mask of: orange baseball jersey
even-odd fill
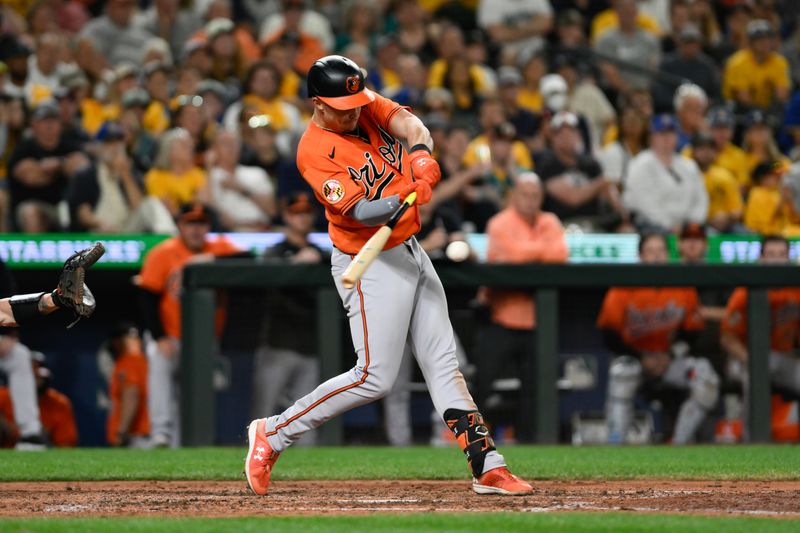
[[[75,447],[78,440],[77,428],[71,402],[66,396],[52,388],[48,388],[45,393],[38,398],[39,409],[42,426],[51,444],[56,447]],[[0,416],[14,425],[13,406],[8,387],[0,387]],[[19,436],[17,431],[15,438]]]
[[[65,395],[49,387],[43,395],[39,396],[39,407],[42,426],[49,437],[50,443],[57,447],[74,447],[79,439],[71,402]]]
[[[780,352],[789,352],[797,347],[800,336],[800,288],[782,288],[768,290],[768,298],[770,309],[771,343],[771,349]],[[733,293],[729,299],[721,326],[721,331],[733,334],[745,342],[747,338],[747,310],[748,294],[745,288],[739,287]]]
[[[179,237],[173,237],[155,246],[145,257],[140,275],[140,286],[152,292],[162,295],[160,302],[160,316],[163,327],[166,334],[175,338],[180,338],[181,328],[180,299],[183,268],[195,254],[190,251]],[[217,237],[216,239],[207,241],[201,253],[205,254],[209,253],[218,256],[230,255],[241,251],[228,240],[223,237]],[[221,307],[217,312],[216,320],[218,334],[225,319]]]
[[[125,353],[118,358],[114,366],[109,389],[109,394],[111,401],[111,408],[107,423],[107,439],[110,444],[114,444],[119,430],[121,411],[121,400],[123,390],[131,385],[139,390],[139,401],[138,408],[128,431],[129,435],[146,436],[150,431],[150,425],[147,404],[148,391],[147,382],[147,359],[142,353]]]
[[[597,322],[597,328],[615,330],[626,344],[641,352],[665,352],[669,350],[678,330],[691,331],[703,330],[704,322],[700,314],[698,295],[694,288],[657,288],[635,287],[633,288],[610,288],[606,295]]]
[[[309,183],[318,199],[325,208],[332,242],[341,251],[351,254],[357,253],[368,239],[375,233],[375,229],[364,225],[346,215],[360,199],[372,200],[397,194],[412,181],[411,170],[406,164],[407,154],[400,141],[389,133],[389,124],[393,116],[404,107],[375,93],[375,100],[362,108],[358,123],[357,134],[338,134],[322,128],[311,121],[299,144],[297,155],[297,165],[305,180]],[[420,225],[418,208],[414,204],[397,224],[384,249],[389,249],[401,243],[418,232]]]
[[[0,387],[0,418],[8,428],[10,433],[4,434],[0,433],[0,447],[11,448],[15,445],[16,441],[19,437],[18,429],[14,421],[13,406],[8,387]]]

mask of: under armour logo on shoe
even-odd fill
[[[257,452],[254,456],[255,459],[259,461],[263,461],[265,458],[264,454],[265,450],[265,448],[260,446],[256,448],[256,452]]]

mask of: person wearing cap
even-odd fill
[[[717,64],[702,51],[703,37],[699,29],[693,24],[686,24],[677,35],[677,47],[675,52],[665,55],[659,66],[659,71],[693,83],[702,88],[710,100],[717,100],[720,96],[720,87],[721,73]],[[657,103],[660,108],[665,109],[672,103],[674,96],[672,84],[658,83],[654,88]]]
[[[748,46],[732,55],[727,61],[724,68],[722,93],[724,98],[734,101],[745,108],[755,107],[767,109],[776,104],[782,104],[789,100],[791,83],[789,76],[789,65],[785,57],[776,51],[776,32],[769,21],[761,19],[750,21],[747,27]]]
[[[121,101],[122,110],[119,119],[119,123],[125,132],[126,150],[132,160],[136,175],[143,175],[152,167],[158,146],[158,140],[143,128],[143,119],[147,108],[150,102],[150,97],[146,90],[139,88],[133,88],[124,94]]]
[[[148,369],[147,360],[143,347],[141,333],[136,325],[126,320],[115,325],[107,342],[107,348],[114,362],[108,389],[109,397],[111,404],[106,425],[106,439],[109,445],[117,447],[144,448],[149,447],[150,422],[148,410]]]
[[[486,146],[481,147],[475,163],[467,166],[468,171],[477,177],[465,184],[460,192],[465,218],[474,225],[475,231],[483,232],[487,221],[501,209],[517,175],[522,171],[531,170],[531,167],[519,167],[514,152],[514,145],[518,142],[516,130],[511,122],[502,122],[489,131]]]
[[[269,228],[277,214],[277,210],[274,187],[270,178],[261,167],[239,165],[242,146],[238,135],[228,130],[219,130],[214,137],[208,158],[214,163],[210,166],[209,177],[211,203],[219,215],[221,227],[227,231],[264,231]]]
[[[523,107],[519,103],[519,94],[524,81],[522,75],[515,66],[503,66],[498,69],[498,94],[503,104],[506,118],[515,126],[518,135],[528,146],[532,146],[538,141],[534,140],[540,132],[540,126],[541,120],[540,116]]]
[[[203,109],[206,113],[206,120],[209,125],[214,124],[221,125],[229,98],[228,91],[224,85],[216,80],[210,79],[206,79],[198,83],[195,92],[202,97],[204,102]]]
[[[787,394],[794,401],[800,394],[800,360],[797,349],[797,340],[800,334],[800,289],[796,287],[778,287],[766,290],[769,304],[769,377],[774,406],[782,404],[781,395]],[[748,348],[748,310],[749,290],[744,287],[737,287],[728,301],[721,327],[721,343],[728,356],[729,375],[742,383],[745,405],[747,401],[748,391],[747,361],[750,355]],[[759,264],[786,265],[792,264],[790,257],[790,244],[784,236],[768,235],[762,239]],[[791,428],[793,435],[788,441],[797,444],[798,416],[781,418],[779,410],[772,407],[772,437],[777,437],[783,430]]]
[[[488,305],[490,312],[490,323],[477,334],[475,351],[478,376],[476,400],[480,405],[488,405],[487,399],[493,394],[493,382],[503,377],[521,377],[523,398],[533,385],[529,378],[528,366],[535,356],[536,317],[533,297],[530,292],[493,289],[479,293],[479,300]],[[486,231],[488,240],[487,263],[565,263],[568,258],[568,249],[563,226],[558,216],[543,209],[545,192],[542,180],[534,172],[524,172],[519,174],[513,186],[507,207],[490,219]],[[498,420],[515,426],[518,437],[526,441],[530,436],[530,429],[518,418],[526,410],[522,406],[511,420]]]
[[[522,50],[539,49],[544,45],[544,38],[551,30],[553,26],[553,9],[549,0],[530,0],[526,2],[520,2],[513,0],[479,0],[476,15],[478,26],[483,29],[491,40],[498,44],[510,53],[515,54]]]
[[[792,162],[780,151],[775,140],[771,126],[771,117],[760,110],[752,110],[745,118],[745,128],[742,139],[742,147],[746,156],[746,168],[749,177],[744,187],[749,187],[753,182],[750,178],[758,165],[762,163],[770,163],[776,160],[788,168]]]
[[[70,181],[66,196],[69,208],[72,230],[100,233],[145,233],[174,234],[176,229],[169,212],[155,197],[145,196],[141,182],[137,178],[131,159],[126,152],[125,131],[117,122],[107,122],[100,129],[95,137],[97,144],[96,163],[80,172]]]
[[[285,398],[298,398],[312,391],[319,382],[320,371],[316,330],[316,291],[303,288],[290,288],[267,291],[264,303],[264,313],[260,328],[261,333],[254,357],[254,392],[252,405],[254,413],[272,413],[286,407]],[[312,194],[306,192],[298,192],[290,195],[285,201],[281,211],[283,240],[264,251],[263,260],[268,263],[317,264],[330,261],[330,253],[309,240],[317,213]],[[298,442],[302,445],[313,445],[316,441],[316,431],[311,431]]]
[[[718,369],[721,365],[719,363],[723,355],[720,343],[720,324],[724,317],[727,302],[732,292],[731,288],[706,287],[697,289],[700,306],[700,312],[705,324],[694,343],[693,350],[694,354],[706,357],[713,362]],[[677,239],[677,250],[682,264],[707,264],[708,243],[707,230],[705,225],[694,223],[688,223],[683,225]]]
[[[235,27],[232,20],[223,18],[211,19],[206,25],[204,30],[207,40],[207,48],[211,60],[210,77],[219,81],[233,84],[233,80],[241,80],[246,74],[250,62],[241,49],[239,43],[234,34]]]
[[[167,65],[160,62],[152,62],[144,65],[143,71],[144,75],[144,88],[149,96],[149,101],[143,118],[142,125],[148,133],[156,136],[161,134],[170,127],[170,114],[169,110],[170,92],[170,76],[173,70]]]
[[[258,40],[262,47],[268,46],[274,42],[284,40],[292,42],[296,49],[293,66],[299,72],[307,72],[315,60],[333,51],[335,44],[335,39],[330,20],[320,13],[308,7],[304,0],[280,0],[283,10],[278,10],[262,21],[258,33]]]
[[[735,128],[735,121],[733,113],[724,107],[717,107],[710,110],[705,118],[715,143],[717,158],[713,164],[730,172],[735,178],[740,189],[744,192],[750,180],[748,168],[747,154],[737,145],[733,143],[733,139]],[[692,158],[691,146],[684,149],[683,155]]]
[[[602,77],[608,88],[619,93],[623,93],[634,87],[650,88],[652,80],[650,75],[642,73],[642,69],[655,72],[660,60],[660,44],[656,35],[640,28],[637,23],[638,9],[636,0],[615,0],[614,6],[619,22],[618,27],[608,30],[594,41],[593,50],[600,55],[598,59]],[[636,69],[624,68],[628,64]]]
[[[24,88],[27,80],[29,69],[29,61],[28,59],[32,52],[29,47],[17,38],[8,36],[1,41],[2,47],[0,47],[0,58],[5,64],[7,68],[3,89],[6,94],[18,96],[23,96],[25,93]]]
[[[800,228],[792,223],[785,195],[782,194],[782,179],[788,168],[779,161],[766,161],[758,164],[753,171],[752,176],[753,185],[750,189],[747,198],[744,216],[744,224],[752,231],[762,235],[781,235],[792,236],[800,234]]]
[[[710,227],[721,233],[728,233],[735,232],[743,214],[743,207],[742,196],[736,178],[727,170],[714,164],[718,157],[715,140],[711,133],[699,132],[693,138],[691,144],[691,156],[697,164],[704,177],[706,190],[708,194],[709,202],[707,222]]]
[[[133,24],[148,34],[162,38],[169,44],[173,57],[178,57],[184,43],[196,32],[202,27],[202,19],[189,7],[178,0],[155,0],[150,7],[139,13],[134,17]]]
[[[508,121],[505,112],[503,101],[497,97],[488,97],[481,102],[478,117],[481,133],[472,139],[463,155],[462,162],[465,167],[469,168],[479,165],[485,165],[491,162],[489,142],[498,126]],[[511,145],[511,153],[513,160],[513,164],[516,168],[528,170],[533,169],[534,163],[529,149],[522,140],[514,139]],[[493,170],[498,176],[504,179],[506,171],[501,165]]]
[[[176,209],[178,235],[161,242],[149,251],[144,258],[141,271],[134,281],[139,289],[141,312],[144,326],[152,339],[152,345],[146,348],[148,359],[148,407],[151,424],[151,440],[154,447],[179,446],[179,420],[175,418],[177,397],[174,379],[178,370],[181,332],[180,280],[184,266],[189,263],[210,262],[216,257],[240,254],[240,250],[225,237],[208,238],[214,214],[211,208],[201,202],[189,202]],[[224,314],[221,306],[217,308],[215,331],[218,337],[224,325]]]
[[[16,352],[29,352],[28,360],[35,381],[36,397],[42,429],[42,441],[47,445],[60,448],[75,447],[78,441],[78,433],[72,404],[68,397],[53,388],[51,384],[53,376],[43,353],[30,350],[12,337],[3,336],[2,344],[13,342],[15,346],[11,348],[11,357]],[[15,402],[21,400],[18,393],[12,394],[10,386],[2,386],[0,390],[0,427],[7,426],[5,431],[9,432],[0,444],[3,447],[13,447],[21,437],[19,423],[15,421]],[[5,345],[0,350],[6,350]]]
[[[329,235],[334,246],[331,261],[331,273],[344,306],[349,308],[350,331],[358,358],[352,369],[327,380],[279,414],[253,419],[248,427],[248,449],[245,461],[245,472],[249,488],[260,497],[268,493],[272,469],[281,452],[285,451],[306,432],[351,409],[387,395],[395,380],[404,355],[412,350],[426,377],[438,413],[458,438],[473,476],[472,490],[480,494],[531,494],[534,488],[511,473],[488,436],[488,430],[468,390],[455,355],[455,338],[447,314],[444,290],[428,256],[414,236],[420,228],[419,206],[429,203],[442,174],[438,163],[432,156],[433,140],[424,123],[407,109],[366,88],[366,72],[348,58],[332,54],[316,61],[308,73],[308,93],[315,112],[297,148],[297,168],[325,209]],[[403,201],[406,205],[370,268],[353,285],[341,279],[352,258],[396,211]],[[395,301],[396,305],[388,314],[382,302]]]
[[[669,441],[677,446],[697,442],[703,422],[713,413],[719,397],[720,379],[711,362],[705,357],[698,356],[696,350],[698,336],[705,326],[697,290],[692,287],[609,287],[595,325],[602,334],[605,346],[612,355],[610,359],[605,411],[609,443],[622,444],[627,443],[634,414],[634,401],[639,394],[662,399],[673,427],[666,427],[664,433],[671,435]],[[660,231],[639,235],[638,254],[640,263],[650,265],[664,264],[669,262],[667,236]]]
[[[49,100],[38,105],[31,113],[31,128],[33,136],[20,140],[10,157],[8,165],[10,204],[12,219],[12,227],[18,231],[29,232],[42,232],[55,230],[59,227],[56,206],[62,200],[70,178],[78,171],[88,165],[89,161],[79,140],[64,135],[60,115],[60,109],[56,102]]]
[[[626,184],[623,194],[624,205],[633,213],[635,222],[638,226],[652,230],[677,233],[683,223],[690,222],[704,223],[707,217],[708,207],[708,196],[702,175],[695,162],[676,153],[677,137],[677,122],[671,114],[654,115],[651,121],[650,147],[640,153],[630,162]]]
[[[81,30],[77,37],[77,45],[76,56],[93,56],[98,54],[103,57],[107,66],[114,66],[126,61],[134,63],[138,62],[142,50],[152,34],[134,22],[137,5],[136,0],[107,0],[105,7],[105,11],[103,15],[89,21]]]
[[[564,111],[554,114],[549,123],[550,143],[549,148],[538,154],[536,168],[545,188],[544,209],[554,214],[565,224],[573,223],[585,226],[591,231],[605,230],[612,231],[627,218],[627,214],[621,203],[616,186],[605,176],[597,159],[582,150],[578,117],[571,112]]]
[[[576,55],[567,53],[556,57],[554,61],[555,75],[559,76],[566,82],[568,98],[566,108],[577,115],[581,124],[582,135],[587,146],[587,153],[594,147],[601,146],[602,140],[614,125],[617,115],[615,108],[597,85],[591,74],[584,72],[591,68]]]

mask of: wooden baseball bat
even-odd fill
[[[384,247],[391,234],[394,227],[406,211],[414,202],[416,198],[416,192],[412,192],[406,198],[399,208],[395,212],[385,225],[378,229],[374,235],[367,241],[345,270],[341,277],[342,282],[345,288],[350,289],[354,287],[365,271],[374,260]]]

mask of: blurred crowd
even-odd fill
[[[215,209],[214,229],[226,231],[268,231],[282,225],[281,210],[289,196],[306,188],[294,164],[294,150],[311,112],[303,78],[314,59],[332,53],[347,55],[367,70],[371,88],[413,109],[432,131],[444,177],[430,207],[461,231],[485,232],[487,221],[506,206],[508,193],[518,175],[534,170],[544,182],[544,210],[556,214],[567,228],[587,232],[676,231],[687,222],[705,223],[711,232],[796,235],[800,225],[800,109],[800,46],[799,3],[786,0],[460,0],[11,0],[0,6],[0,231],[150,232],[176,234],[175,219],[182,204],[201,200]]]

